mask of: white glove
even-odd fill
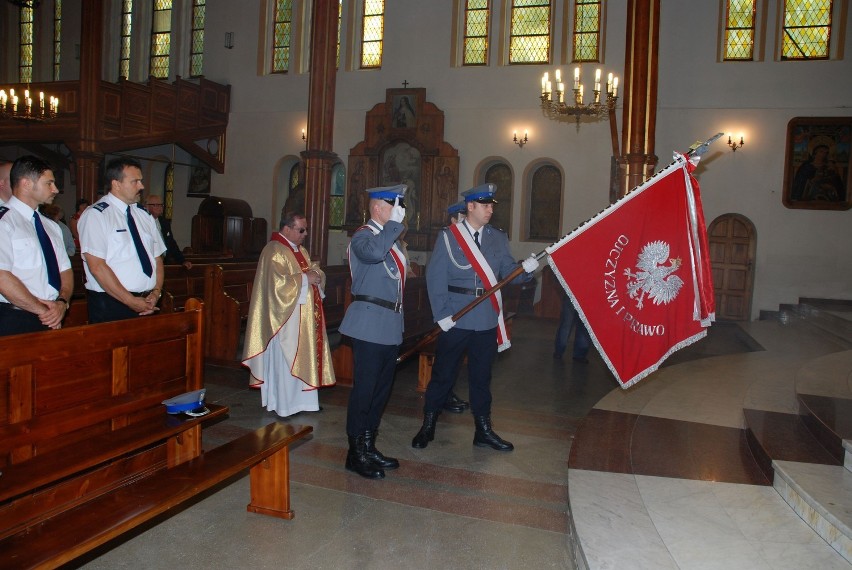
[[[539,263],[536,259],[534,254],[531,254],[531,256],[522,262],[522,267],[526,273],[532,273],[539,267]]]
[[[399,198],[397,197],[391,211],[390,220],[395,222],[402,223],[405,216],[405,208],[399,205]]]
[[[437,323],[444,332],[448,331],[455,326],[456,322],[452,319],[452,315],[438,321]]]

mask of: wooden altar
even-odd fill
[[[426,100],[426,90],[422,88],[386,89],[386,100],[367,112],[365,123],[365,139],[350,150],[348,162],[348,181],[346,199],[346,212],[344,228],[351,231],[365,222],[369,216],[365,189],[402,183],[409,185],[406,195],[406,224],[408,229],[404,236],[410,250],[431,250],[437,231],[447,224],[447,207],[458,200],[458,177],[459,165],[458,150],[444,140],[444,112]]]

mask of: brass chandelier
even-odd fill
[[[581,117],[589,117],[595,119],[606,118],[615,107],[618,97],[618,77],[611,73],[607,75],[606,92],[601,92],[601,68],[596,69],[591,101],[584,103],[584,87],[581,82],[580,67],[576,66],[574,72],[571,101],[566,100],[566,94],[565,85],[562,81],[561,70],[557,69],[554,75],[555,85],[546,71],[541,80],[541,106],[543,114],[553,120],[564,122],[574,120],[579,128]],[[600,99],[604,94],[604,101]]]
[[[38,99],[34,99],[29,90],[25,88],[22,96],[17,93],[14,88],[10,88],[8,92],[4,89],[0,89],[0,117],[20,120],[40,122],[55,119],[59,111],[59,97],[49,96],[46,100],[44,91],[38,92]]]

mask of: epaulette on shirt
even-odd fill
[[[146,208],[145,207],[142,203],[138,202],[136,204],[137,208],[141,209],[147,212]]]
[[[95,204],[92,207],[100,212],[103,212],[108,206],[109,208],[109,203],[105,202],[99,202]]]
[[[5,206],[0,206],[0,220],[9,210],[9,208]]]

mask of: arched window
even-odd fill
[[[337,228],[342,227],[344,222],[345,196],[346,173],[343,164],[338,163],[333,166],[331,176],[331,190],[329,214],[329,223],[330,227]]]
[[[467,66],[482,65],[488,65],[488,59],[490,11],[490,0],[465,0],[463,28],[464,32],[463,43],[463,65]]]
[[[491,225],[505,231],[511,239],[512,203],[513,175],[510,167],[506,163],[500,162],[489,165],[485,171],[484,178],[484,182],[492,183],[496,184],[495,198],[498,202],[494,207],[493,215],[490,221]]]
[[[174,195],[174,163],[169,163],[166,168],[164,175],[163,196],[164,208],[163,215],[167,220],[171,220],[173,215]]]
[[[561,171],[555,165],[544,163],[535,168],[529,176],[529,188],[527,196],[527,240],[553,242],[560,238],[560,217],[562,206],[561,202],[563,181]]]
[[[272,62],[272,73],[286,73],[289,71],[291,55],[292,23],[292,0],[276,0],[274,8],[273,29]]]
[[[61,44],[61,32],[62,10],[62,0],[54,0],[54,26],[53,49],[53,81],[60,81]]]

